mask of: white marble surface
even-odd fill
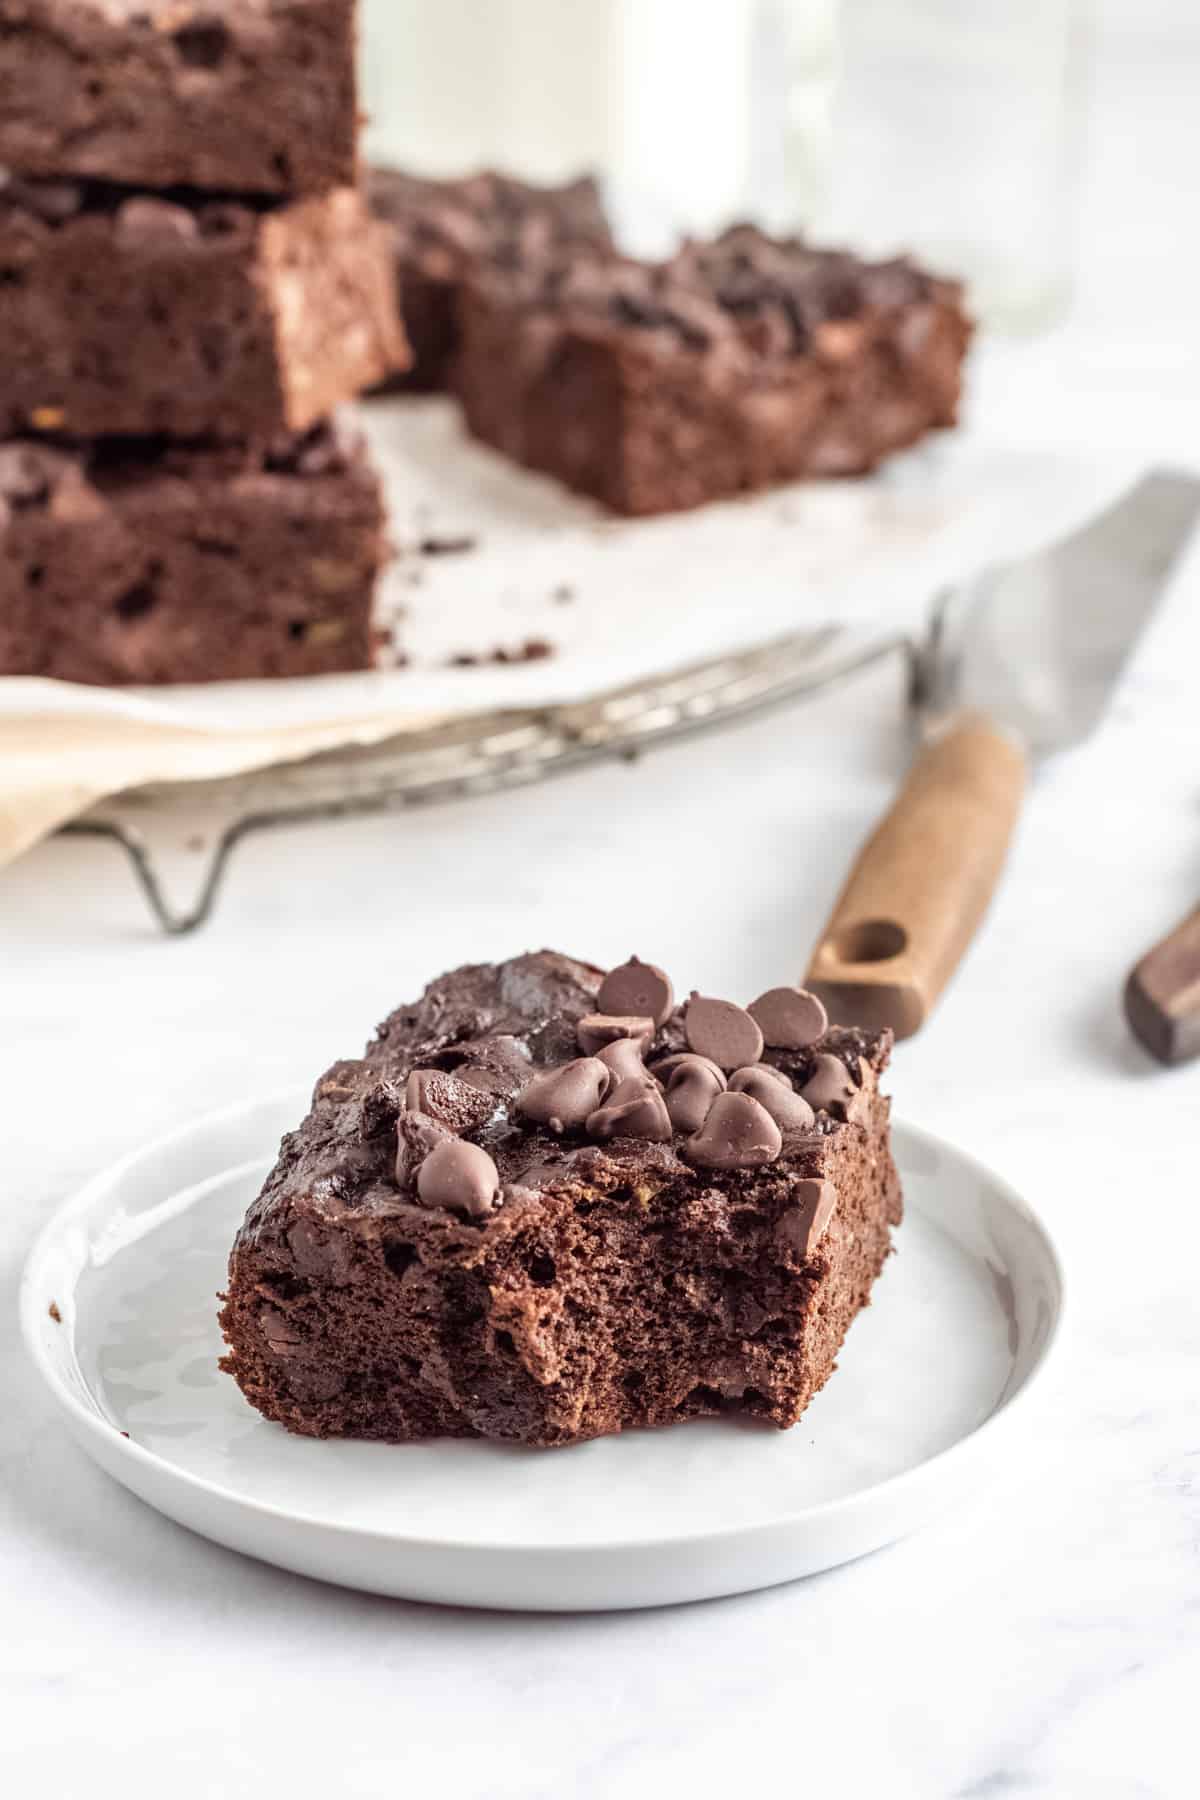
[[[791,714],[660,754],[646,768],[601,768],[543,789],[410,818],[343,824],[248,843],[237,855],[216,922],[198,938],[169,944],[152,935],[121,862],[106,847],[57,841],[0,875],[0,1073],[6,1154],[0,1229],[0,1781],[11,1794],[373,1796],[397,1788],[500,1800],[806,1790],[907,1800],[1019,1795],[1034,1800],[1170,1800],[1197,1792],[1194,1701],[1200,1678],[1200,1472],[1197,1463],[1200,1069],[1158,1071],[1126,1039],[1117,1000],[1126,966],[1200,894],[1200,556],[1193,555],[1100,736],[1041,774],[993,915],[932,1027],[896,1058],[900,1108],[990,1160],[1043,1208],[1066,1250],[1073,1303],[1070,1336],[1004,1479],[961,1514],[881,1555],[791,1588],[671,1612],[587,1618],[489,1617],[365,1599],[251,1564],[172,1527],[108,1481],[73,1446],[27,1378],[12,1319],[17,1268],[37,1223],[67,1190],[127,1147],[221,1101],[307,1077],[339,1048],[357,1045],[386,1005],[456,959],[550,942],[613,961],[635,947],[670,963],[680,982],[745,996],[799,968],[851,850],[887,796],[903,751],[897,679],[885,672]],[[1124,108],[1125,59],[1101,70],[1106,121],[1085,220],[1085,281],[1076,320],[1039,344],[989,353],[979,373],[973,429],[980,442],[1129,447],[1196,460],[1197,356],[1190,298],[1176,285],[1187,148],[1195,139],[1187,76],[1160,63],[1136,120]],[[1138,142],[1136,191],[1121,140]],[[707,855],[718,827],[730,849]]]

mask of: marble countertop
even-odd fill
[[[614,962],[634,948],[670,963],[679,983],[746,996],[799,969],[852,851],[890,793],[905,751],[898,670],[883,669],[787,714],[658,753],[650,769],[602,766],[543,789],[401,818],[328,825],[248,842],[238,853],[211,928],[177,943],[153,935],[121,860],[103,845],[56,840],[0,876],[0,1074],[7,1152],[0,1234],[0,1577],[7,1627],[0,1635],[0,1769],[8,1791],[177,1796],[378,1795],[389,1785],[497,1800],[818,1788],[895,1799],[1179,1797],[1197,1790],[1191,1713],[1200,1684],[1198,1374],[1200,1068],[1160,1071],[1126,1037],[1118,997],[1127,966],[1200,895],[1200,550],[1193,552],[1099,735],[1041,770],[995,909],[931,1027],[896,1056],[899,1109],[987,1159],[1042,1208],[1065,1250],[1072,1305],[1069,1335],[995,1488],[921,1535],[857,1564],[787,1588],[673,1611],[571,1618],[477,1615],[360,1597],[254,1564],[185,1533],[106,1480],[71,1443],[24,1365],[13,1322],[17,1270],[36,1225],[63,1195],[126,1148],[224,1100],[306,1079],[340,1049],[353,1051],[388,1005],[452,962],[549,943]],[[1197,459],[1195,326],[1166,276],[1176,241],[1165,216],[1131,271],[1096,226],[1076,319],[1035,344],[989,348],[977,373],[972,432],[981,443],[1047,443]],[[1143,155],[1176,167],[1170,121],[1141,139]],[[715,820],[737,820],[735,855],[707,856]],[[1162,300],[1152,337],[1145,329],[1145,293]]]

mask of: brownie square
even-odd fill
[[[180,187],[294,196],[354,183],[357,175],[356,8],[352,0],[144,0],[0,0],[0,165],[28,174],[84,177],[150,188]]]
[[[337,1063],[317,1082],[310,1114],[283,1140],[278,1162],[236,1236],[221,1320],[229,1350],[223,1365],[258,1411],[298,1434],[408,1441],[453,1434],[552,1447],[630,1428],[727,1413],[790,1427],[831,1373],[841,1342],[887,1258],[902,1199],[889,1147],[889,1102],[878,1092],[891,1034],[829,1029],[818,1000],[795,989],[775,989],[746,1010],[696,995],[677,1009],[663,973],[636,960],[610,975],[552,952],[455,970],[387,1018],[361,1059]]]
[[[559,186],[537,186],[489,171],[456,180],[423,179],[389,167],[371,168],[366,186],[371,210],[392,232],[405,329],[414,354],[412,368],[389,385],[427,393],[447,387],[458,342],[458,296],[466,275],[476,266],[511,267],[544,260],[552,251],[574,245],[609,251],[612,239],[596,182],[588,176]]]
[[[269,208],[193,196],[147,196],[93,184],[10,180],[0,193],[0,436],[40,429],[77,437],[148,435],[266,440],[281,432],[300,432],[407,360],[386,230],[371,221],[360,193],[346,187],[318,197]]]
[[[869,471],[890,453],[956,421],[963,359],[971,331],[959,285],[929,275],[904,260],[870,263],[742,226],[707,244],[688,244],[670,263],[654,265],[584,254],[474,273],[461,298],[457,386],[471,431],[510,456],[628,515],[660,514],[806,476],[848,475]]]
[[[48,676],[94,684],[187,682],[322,673],[366,668],[372,661],[372,602],[377,575],[386,557],[383,500],[378,482],[358,444],[325,427],[260,451],[113,440],[69,449],[29,440],[0,443],[0,674]]]

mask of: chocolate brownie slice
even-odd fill
[[[356,0],[37,0],[0,0],[0,165],[31,174],[84,176],[151,188],[176,187],[286,195],[323,191],[356,180],[357,97],[355,76]]]
[[[538,186],[488,171],[457,180],[422,179],[392,168],[378,167],[368,171],[368,197],[373,213],[392,230],[405,329],[413,350],[413,368],[390,385],[428,393],[446,387],[458,340],[457,299],[465,276],[475,265],[516,267],[541,262],[556,249],[572,245],[611,250],[611,236],[596,182],[588,176],[557,187]]]
[[[669,512],[800,477],[857,474],[874,468],[886,455],[956,421],[963,359],[971,331],[959,285],[929,275],[903,259],[876,264],[741,226],[706,244],[687,244],[669,264],[653,265],[580,253],[475,272],[462,297],[457,384],[470,428],[483,440],[627,515]]]
[[[10,178],[0,191],[0,435],[43,429],[75,436],[138,435],[266,440],[280,431],[301,432],[408,358],[398,315],[388,232],[371,220],[359,192],[347,188],[273,209],[205,197],[130,195],[127,190],[69,181],[39,182]]]
[[[386,549],[382,492],[360,446],[326,427],[257,452],[114,440],[70,449],[29,440],[0,443],[0,674],[36,675],[97,684],[188,682],[321,673],[366,668],[372,661],[372,598]]]
[[[828,1029],[820,1002],[796,989],[774,989],[747,1010],[697,994],[678,1009],[662,972],[636,960],[610,973],[547,951],[448,974],[386,1020],[361,1060],[336,1063],[317,1083],[309,1116],[283,1140],[278,1163],[236,1237],[221,1321],[230,1351],[222,1364],[261,1413],[300,1434],[408,1441],[438,1435],[483,1436],[543,1447],[708,1414],[735,1413],[789,1427],[832,1372],[842,1339],[885,1262],[902,1203],[888,1138],[889,1104],[877,1087],[891,1048],[890,1034]]]

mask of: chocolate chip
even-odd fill
[[[495,1098],[453,1073],[434,1069],[418,1069],[410,1072],[405,1089],[405,1106],[410,1113],[424,1114],[460,1134],[477,1128],[489,1120],[495,1111]]]
[[[796,1182],[791,1191],[792,1206],[779,1217],[774,1234],[776,1242],[802,1259],[807,1258],[827,1227],[836,1207],[837,1191],[832,1182],[809,1179]]]
[[[603,1099],[611,1084],[611,1071],[599,1058],[583,1057],[535,1076],[522,1090],[517,1101],[518,1110],[533,1121],[547,1125],[555,1132],[584,1125]]]
[[[841,1116],[859,1091],[851,1079],[844,1063],[835,1054],[823,1053],[816,1057],[814,1070],[801,1091],[802,1095],[813,1107],[830,1112],[838,1111]]]
[[[641,1080],[648,1074],[644,1065],[641,1046],[632,1039],[616,1039],[597,1052],[597,1057],[610,1072],[614,1083],[627,1080]]]
[[[282,1358],[293,1355],[296,1348],[303,1343],[303,1333],[274,1307],[264,1305],[258,1315],[259,1326],[269,1351]]]
[[[611,971],[601,984],[597,998],[598,1011],[616,1016],[649,1016],[659,1028],[665,1023],[673,1008],[674,996],[671,981],[661,969],[631,956],[629,961]]]
[[[677,1068],[698,1063],[712,1071],[720,1079],[721,1089],[725,1087],[725,1073],[714,1061],[691,1051],[682,1051],[667,1056],[656,1062],[650,1072],[666,1085]]]
[[[616,1016],[601,1014],[589,1014],[580,1019],[577,1026],[577,1037],[580,1049],[586,1055],[593,1055],[614,1042],[627,1039],[634,1041],[643,1053],[654,1036],[654,1022],[649,1016]]]
[[[652,1078],[644,1074],[639,1078],[623,1080],[619,1082],[607,1103],[587,1117],[586,1128],[589,1136],[601,1142],[615,1137],[645,1139],[654,1142],[670,1142],[672,1135],[672,1124],[661,1090]]]
[[[795,1093],[789,1080],[781,1072],[764,1063],[741,1068],[729,1078],[729,1091],[747,1093],[763,1106],[783,1132],[810,1131],[815,1121],[813,1107],[800,1095]]]
[[[443,1143],[455,1141],[452,1133],[434,1120],[421,1113],[405,1112],[396,1121],[396,1155],[394,1169],[397,1184],[402,1188],[410,1187],[430,1154]]]
[[[678,1131],[691,1134],[701,1129],[715,1100],[726,1087],[724,1074],[707,1058],[686,1054],[670,1059],[675,1065],[667,1081],[666,1106],[673,1126]]]
[[[351,1279],[353,1261],[350,1241],[346,1234],[331,1227],[326,1229],[301,1216],[296,1219],[287,1231],[287,1240],[298,1273],[305,1278],[318,1281],[328,1281],[335,1285],[343,1285]]]
[[[766,1045],[775,1048],[797,1049],[806,1048],[824,1035],[828,1027],[827,1012],[820,1000],[808,991],[794,987],[778,987],[767,991],[749,1006],[748,1011],[760,1026]]]
[[[160,199],[139,196],[123,201],[116,214],[116,230],[119,238],[133,245],[162,245],[190,242],[199,237],[199,226],[195,216],[184,208]]]
[[[684,1022],[687,1041],[692,1050],[707,1057],[727,1071],[757,1062],[761,1057],[764,1045],[762,1033],[757,1023],[746,1010],[730,1002],[693,994],[689,999]]]
[[[685,1152],[688,1160],[699,1167],[725,1171],[763,1166],[776,1160],[782,1148],[782,1137],[778,1126],[763,1106],[748,1094],[727,1092],[718,1096],[711,1107],[700,1132],[689,1140]]]
[[[480,1218],[492,1211],[497,1204],[500,1186],[498,1170],[490,1155],[477,1145],[460,1139],[452,1139],[438,1145],[421,1165],[417,1181],[418,1200],[424,1206],[465,1212],[471,1218]]]

